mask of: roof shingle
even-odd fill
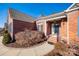
[[[21,12],[10,8],[9,11],[10,17],[17,20],[28,22],[34,22],[35,21],[32,17]]]

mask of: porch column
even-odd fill
[[[69,20],[68,17],[67,17],[67,44],[69,44]],[[67,15],[66,15],[67,16]]]
[[[46,37],[47,34],[47,24],[45,19],[44,24],[45,24],[44,31]]]

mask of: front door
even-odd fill
[[[59,24],[52,24],[52,33],[54,37],[57,37],[57,43],[59,40]]]
[[[59,24],[52,24],[52,29],[51,27],[52,33],[52,34],[57,36],[59,33]]]

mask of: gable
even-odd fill
[[[66,10],[69,10],[79,7],[79,3],[74,3]]]
[[[71,9],[79,7],[79,3],[77,3],[73,5],[70,9]]]

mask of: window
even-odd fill
[[[37,25],[37,27],[38,31],[44,32],[43,31],[43,25]]]
[[[59,25],[58,24],[54,24],[52,28],[53,28],[53,34],[58,34],[59,32]]]
[[[54,25],[54,33],[59,33],[59,26],[58,25]]]

